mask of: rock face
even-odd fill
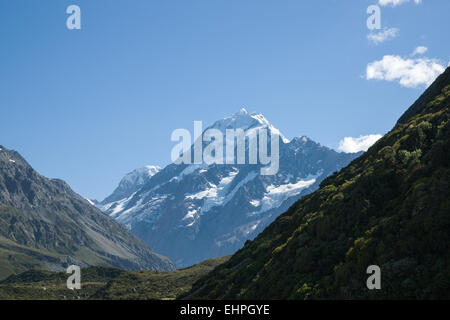
[[[133,270],[139,269],[170,270],[174,269],[174,264],[168,259],[155,253],[145,244],[133,236],[124,228],[85,199],[72,191],[70,187],[62,180],[46,178],[40,175],[16,152],[0,146],[0,259],[2,267],[0,273],[6,274],[21,271],[36,266],[59,270],[68,264],[113,266]]]
[[[180,267],[188,266],[210,258],[227,255],[241,248],[246,240],[252,239],[279,215],[302,196],[315,190],[324,178],[346,165],[359,154],[339,153],[321,145],[304,136],[290,141],[285,138],[260,114],[249,114],[244,110],[218,121],[205,130],[216,129],[223,133],[228,129],[242,129],[247,135],[262,128],[279,136],[280,168],[276,175],[261,175],[262,165],[246,164],[223,165],[219,164],[171,164],[154,175],[142,186],[128,188],[135,191],[120,199],[116,198],[117,191],[102,202],[100,208],[118,221],[125,225],[136,235],[157,251],[169,257]],[[204,148],[209,144],[203,143]]]

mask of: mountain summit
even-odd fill
[[[102,202],[101,209],[115,219],[128,227],[131,232],[143,240],[157,251],[169,257],[180,267],[188,266],[213,257],[223,256],[234,252],[242,246],[246,240],[252,239],[281,213],[302,196],[315,190],[324,178],[346,165],[359,154],[339,153],[317,143],[306,137],[296,138],[291,141],[287,140],[263,115],[255,113],[250,114],[244,108],[238,113],[217,121],[204,131],[212,128],[224,132],[228,129],[243,129],[246,136],[254,130],[264,128],[279,135],[280,139],[279,158],[279,172],[274,175],[261,175],[262,164],[191,164],[169,165],[150,178],[144,185],[135,187],[129,190],[137,190],[120,199],[109,197]]]
[[[118,186],[111,195],[106,198],[103,202],[107,202],[105,203],[116,201],[128,197],[149,181],[151,177],[152,177],[162,169],[160,167],[148,165],[141,168],[136,169],[126,175],[120,182]]]
[[[249,113],[244,107],[241,110],[233,115],[217,121],[212,125],[205,130],[212,129],[216,129],[220,130],[224,135],[226,129],[241,129],[248,133],[251,129],[254,130],[264,128],[273,133],[279,135],[284,143],[289,143],[289,140],[284,137],[279,130],[272,125],[262,114],[258,113]]]

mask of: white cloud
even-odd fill
[[[390,28],[388,29],[384,29],[378,32],[372,32],[367,35],[367,39],[375,44],[378,44],[383,42],[387,40],[390,40],[398,36],[399,32],[399,29],[395,28]]]
[[[416,47],[414,51],[411,55],[412,56],[418,55],[422,55],[428,51],[428,48],[424,46],[420,46]]]
[[[355,153],[361,151],[367,151],[369,147],[370,147],[383,136],[379,134],[369,134],[371,135],[362,136],[358,137],[360,138],[346,137],[339,142],[339,150],[345,152],[351,153]]]
[[[428,86],[442,73],[445,71],[445,67],[436,59],[423,58],[409,59],[394,55],[385,55],[381,60],[372,62],[367,65],[366,72],[366,79],[369,80],[375,79],[376,80],[397,81],[402,86],[410,88],[415,88],[424,85]]]
[[[395,7],[402,4],[411,1],[409,0],[379,0],[379,4],[382,6],[390,6]],[[416,4],[419,4],[423,1],[419,0],[414,0],[415,5]]]

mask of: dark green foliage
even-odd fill
[[[17,275],[12,275],[0,282],[0,299],[45,300],[53,300],[57,299],[61,300],[72,299],[88,299],[104,286],[110,281],[128,271],[113,268],[101,267],[89,267],[82,270],[81,276],[82,286],[81,290],[71,290],[67,289],[66,281],[70,275],[64,272],[53,272],[45,270],[29,270]]]
[[[110,281],[103,287],[90,297],[90,299],[111,299],[115,300],[120,299],[143,300],[141,299],[149,300],[174,299],[180,295],[184,295],[192,288],[192,284],[200,278],[205,275],[216,267],[229,259],[229,256],[215,259],[211,259],[196,265],[187,268],[169,272],[146,271],[126,272]]]
[[[94,299],[98,300],[111,299],[115,300],[122,299],[140,300],[145,299],[174,299],[178,296],[186,294],[191,288],[193,283],[219,265],[228,260],[230,256],[209,260],[185,269],[167,272],[147,271],[139,271],[131,272],[113,268],[101,267],[89,267],[81,270],[81,290],[67,290],[66,282],[69,275],[63,272],[58,273],[44,270],[29,270],[17,275],[12,275],[0,282],[0,299],[40,299],[51,300]]]
[[[324,180],[319,190],[301,199],[282,215],[254,240],[249,242],[228,261],[194,284],[192,291],[186,297],[194,299],[443,299],[450,299],[450,134],[449,117],[450,95],[449,68],[414,105],[388,134],[347,167]],[[366,286],[368,265],[380,265],[382,274],[382,289],[370,291]]]

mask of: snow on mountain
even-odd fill
[[[157,166],[152,166],[148,165],[141,168],[139,168],[131,172],[124,177],[119,185],[119,186],[125,184],[136,184],[140,185],[144,184],[147,180],[146,178],[150,178],[161,170],[161,168]]]
[[[218,121],[204,131],[213,128],[225,133],[226,129],[244,129],[246,136],[253,130],[264,128],[280,137],[280,161],[278,174],[272,175],[261,175],[260,170],[263,165],[257,164],[236,164],[230,165],[208,164],[171,164],[150,177],[137,171],[126,176],[112,195],[102,202],[102,209],[123,224],[157,251],[169,257],[182,268],[209,258],[231,254],[240,248],[246,240],[252,239],[277,217],[302,196],[315,190],[325,177],[345,166],[360,154],[339,153],[319,144],[304,136],[288,141],[262,114],[250,113],[243,109],[237,113]]]
[[[160,167],[148,165],[141,168],[136,169],[126,175],[120,182],[118,186],[110,196],[105,199],[102,203],[97,205],[101,209],[105,211],[111,208],[113,202],[115,202],[119,200],[123,200],[128,197],[149,181],[151,177],[158,173],[161,169]],[[106,209],[104,206],[104,204],[110,204]]]
[[[90,205],[95,206],[96,206],[94,202],[93,201],[89,199],[84,197],[84,198]]]
[[[238,112],[231,116],[215,122],[212,126],[208,127],[205,131],[209,129],[217,129],[224,133],[225,133],[226,129],[243,129],[248,136],[252,131],[262,128],[267,128],[269,132],[279,135],[284,143],[289,143],[289,140],[282,135],[280,131],[271,124],[262,114],[254,113],[249,113],[244,107]]]

